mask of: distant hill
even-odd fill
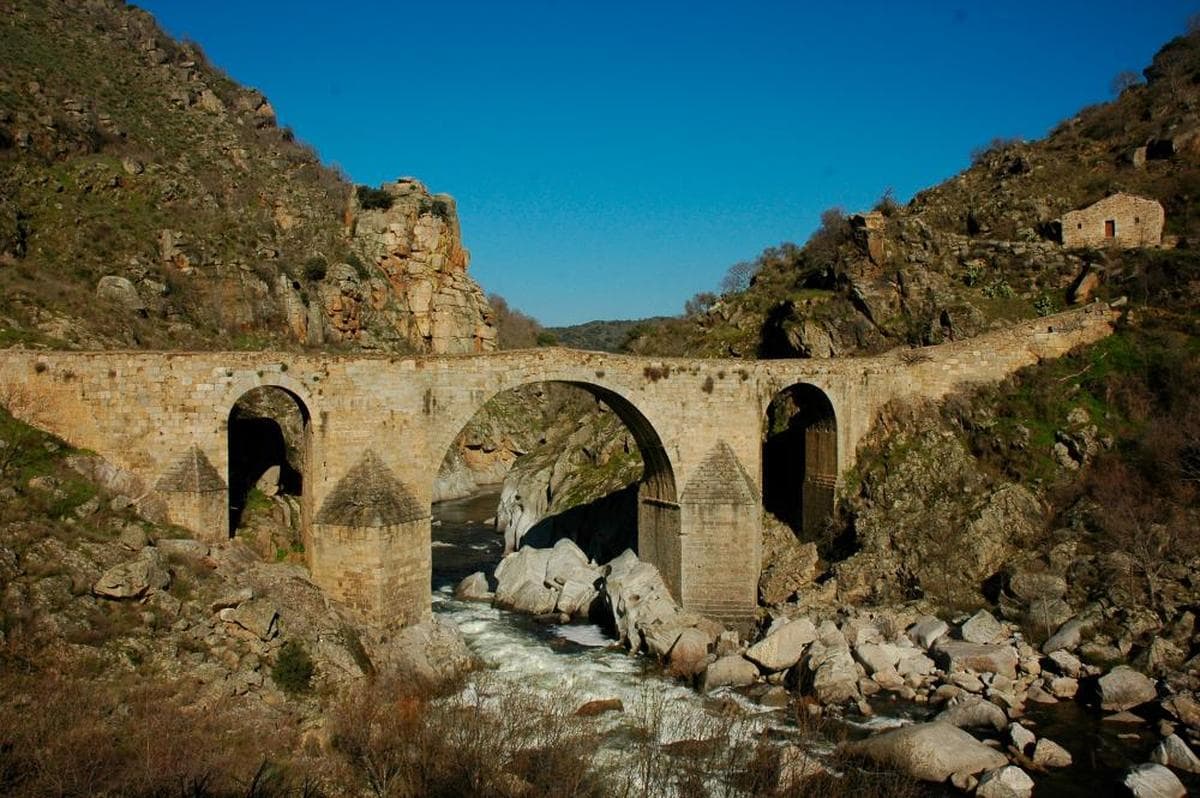
[[[667,321],[669,317],[660,317],[635,320],[595,320],[576,325],[545,328],[545,332],[552,334],[560,346],[591,351],[618,352],[623,351],[624,344],[632,337],[636,338],[642,331],[651,329]]]

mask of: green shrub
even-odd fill
[[[357,197],[360,207],[364,210],[387,210],[391,208],[393,204],[393,197],[385,190],[364,185],[359,185],[356,190]]]
[[[304,267],[304,277],[311,282],[318,282],[324,280],[327,274],[327,264],[324,258],[318,256],[314,256],[307,261]]]
[[[315,670],[313,661],[301,642],[289,639],[280,650],[277,661],[271,672],[272,678],[276,685],[285,692],[294,695],[307,692],[311,687],[311,681]]]
[[[983,287],[982,292],[985,297],[996,299],[1006,299],[1011,298],[1015,295],[1015,291],[1007,281],[1003,278],[997,278],[989,284]]]

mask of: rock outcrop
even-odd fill
[[[333,341],[357,341],[366,345],[386,343],[389,335],[413,345],[421,353],[480,353],[496,349],[496,332],[491,322],[491,311],[478,285],[466,273],[470,255],[463,245],[454,199],[446,194],[431,195],[422,183],[410,177],[391,182],[381,188],[392,200],[389,208],[356,209],[350,247],[366,266],[367,278],[360,277],[353,268],[339,268],[328,274],[319,291]],[[371,325],[372,316],[378,316],[384,324]]]

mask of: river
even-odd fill
[[[798,723],[793,708],[769,710],[741,692],[723,688],[705,696],[680,681],[664,676],[650,658],[630,655],[597,625],[585,623],[547,624],[479,602],[464,602],[453,599],[453,587],[464,577],[478,570],[490,575],[503,555],[503,540],[486,521],[494,515],[499,493],[491,491],[435,504],[433,536],[433,608],[456,622],[470,647],[487,666],[486,677],[539,692],[549,701],[570,701],[574,707],[593,700],[620,699],[625,709],[593,718],[603,739],[599,757],[610,762],[629,755],[630,743],[651,734],[660,746],[685,745],[695,740],[719,737],[734,744],[747,743],[764,734],[774,742],[793,742],[820,758],[829,759],[836,738],[863,736],[872,730],[927,719],[935,712],[926,706],[877,699],[873,718],[851,715],[829,724]],[[1099,721],[1095,714],[1074,701],[1046,707],[1030,704],[1027,724],[1039,736],[1045,734],[1071,750],[1077,764],[1069,769],[1035,775],[1038,795],[1091,796],[1115,790],[1126,767],[1146,759],[1156,737],[1149,727],[1133,728]],[[960,794],[932,787],[930,795]],[[1195,779],[1184,779],[1194,789]]]
[[[665,677],[649,658],[629,654],[597,625],[588,623],[542,624],[528,616],[497,609],[485,603],[456,601],[451,594],[458,581],[476,570],[491,574],[503,554],[503,539],[484,520],[494,514],[498,494],[490,492],[435,504],[433,536],[433,609],[455,621],[470,647],[487,666],[486,679],[504,681],[542,693],[548,702],[568,700],[578,707],[590,701],[620,699],[625,711],[604,713],[592,719],[601,734],[599,761],[609,764],[632,754],[633,743],[651,734],[659,746],[685,748],[696,741],[718,737],[733,744],[747,744],[765,733],[778,740],[795,740],[814,753],[828,755],[833,746],[820,735],[796,726],[787,710],[769,710],[737,692],[722,689],[705,696],[680,681]]]

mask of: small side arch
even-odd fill
[[[815,539],[822,533],[832,516],[838,478],[838,419],[833,403],[825,391],[811,383],[796,383],[781,390],[773,396],[766,410],[762,438],[763,508],[790,525],[795,532],[807,540]]]
[[[309,544],[312,514],[313,445],[312,414],[308,402],[289,386],[267,382],[244,389],[230,405],[226,421],[229,536],[234,536],[247,506],[247,499],[255,489],[269,496],[279,495],[297,497],[299,506],[299,518],[289,519],[289,525],[297,533],[292,547],[298,549]]]

